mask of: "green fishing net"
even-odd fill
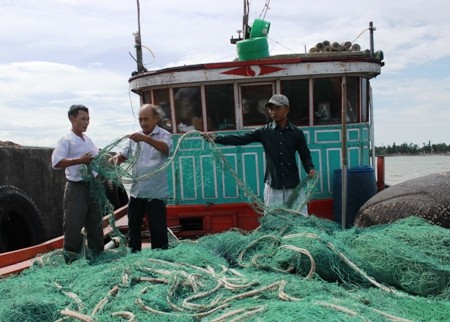
[[[207,235],[195,240],[179,240],[171,234],[169,250],[152,250],[146,247],[139,253],[130,253],[124,244],[106,251],[98,257],[90,260],[81,259],[66,265],[60,250],[37,257],[32,267],[15,276],[0,279],[0,321],[275,321],[448,321],[450,316],[450,231],[415,217],[409,217],[387,225],[342,230],[335,222],[313,216],[303,216],[299,211],[303,204],[294,200],[289,204],[267,209],[238,177],[237,183],[245,192],[245,201],[251,203],[261,214],[260,227],[250,232],[233,229],[222,233]],[[129,172],[129,163],[113,168],[100,157],[96,160],[98,172],[103,176],[124,184],[124,178],[135,180]],[[211,160],[235,176],[218,151],[211,143]],[[315,179],[302,182],[301,188],[309,200],[313,194]],[[106,148],[105,155],[112,152]]]

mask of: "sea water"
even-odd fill
[[[408,180],[413,179],[435,173],[450,171],[450,155],[415,155],[411,156],[385,156],[385,183],[388,185],[394,185]]]
[[[450,171],[450,155],[411,155],[405,156],[385,156],[385,183],[390,186],[409,180],[435,173],[442,172],[446,172]],[[131,185],[126,183],[125,188],[129,193]]]

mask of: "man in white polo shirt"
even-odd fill
[[[83,105],[73,105],[69,108],[68,117],[72,125],[71,130],[65,135],[60,138],[52,154],[52,167],[55,169],[65,169],[65,174],[67,181],[65,186],[63,206],[64,206],[64,218],[63,222],[64,240],[64,256],[66,263],[70,263],[80,257],[83,249],[83,237],[82,230],[83,226],[87,235],[87,244],[89,255],[97,255],[104,250],[104,244],[102,224],[102,208],[100,202],[91,196],[91,182],[97,173],[87,173],[88,177],[80,172],[81,168],[87,169],[82,165],[89,165],[94,157],[97,155],[99,150],[90,138],[84,134],[88,127],[90,118],[88,108]]]

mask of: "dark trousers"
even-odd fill
[[[167,221],[166,206],[165,201],[158,199],[153,199],[149,200],[145,199],[130,197],[128,208],[129,245],[132,252],[140,251],[142,247],[141,233],[144,216],[147,215],[147,219],[149,224],[151,247],[153,249],[157,248],[168,249]]]
[[[102,223],[102,211],[101,204],[90,195],[90,184],[67,182],[65,186],[64,199],[64,217],[63,221],[64,239],[64,254],[66,262],[70,262],[79,257],[83,247],[83,236],[81,232],[82,228],[85,228],[87,235],[87,242],[88,250],[94,255],[103,251],[104,247],[104,241]]]

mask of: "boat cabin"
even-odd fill
[[[174,147],[185,133],[192,130],[214,132],[228,134],[249,131],[270,121],[263,104],[275,93],[285,94],[290,100],[289,120],[304,131],[319,178],[316,192],[309,206],[310,214],[332,219],[334,170],[341,168],[344,152],[349,168],[374,165],[372,102],[370,80],[380,74],[383,64],[382,59],[371,51],[316,52],[271,56],[255,59],[174,67],[136,73],[129,79],[130,90],[139,95],[142,104],[149,103],[160,105],[167,115],[160,125],[173,133]],[[198,135],[188,137],[192,144],[183,145],[175,156],[168,174],[172,200],[168,208],[169,224],[180,226],[185,236],[216,232],[235,227],[252,230],[258,226],[258,215],[244,202],[245,198],[233,179],[222,168],[211,163],[210,152],[205,146],[209,144]],[[265,161],[263,148],[257,143],[244,146],[219,146],[227,161],[243,181],[262,199],[264,184],[263,180]],[[302,180],[307,174],[299,167]]]

